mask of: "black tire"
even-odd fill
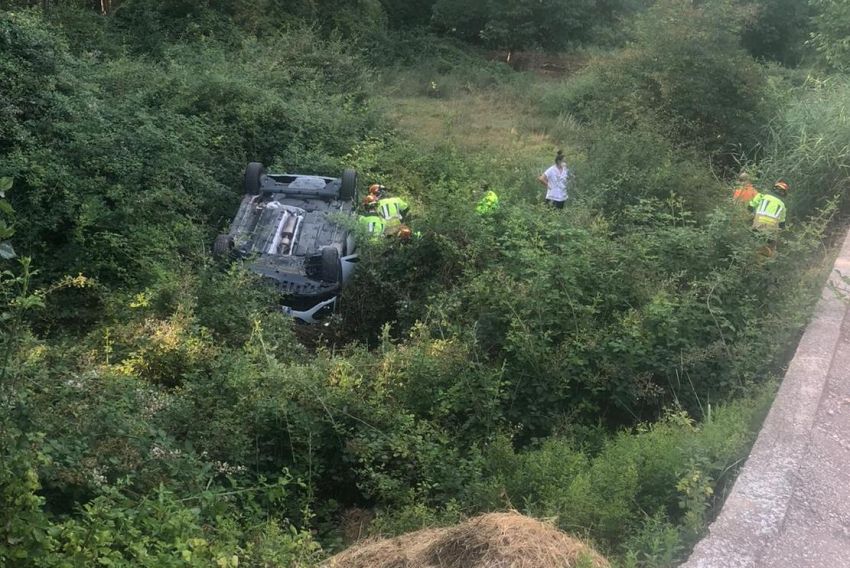
[[[243,187],[246,194],[257,195],[260,193],[260,188],[262,183],[262,179],[265,175],[265,169],[262,163],[258,162],[250,162],[245,170],[243,180]]]
[[[322,251],[322,280],[329,282],[339,282],[341,278],[341,268],[339,251],[333,247],[325,247]]]
[[[357,172],[353,169],[345,169],[342,174],[340,190],[339,191],[339,200],[349,200],[354,201],[356,198]]]
[[[216,237],[213,246],[213,257],[220,259],[228,258],[233,250],[234,246],[233,238],[226,234],[221,234]]]

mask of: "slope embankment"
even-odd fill
[[[777,396],[750,455],[708,536],[698,544],[683,568],[764,568],[780,566],[811,568],[847,566],[850,558],[850,304],[847,300],[848,283],[843,276],[850,275],[850,238],[848,234],[811,320],[792,359]]]

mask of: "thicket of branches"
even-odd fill
[[[557,519],[561,527],[589,538],[624,566],[668,566],[680,560],[703,529],[749,443],[770,397],[769,386],[811,309],[822,271],[823,249],[848,186],[847,78],[825,72],[847,69],[843,2],[768,2],[542,2],[273,2],[125,0],[111,3],[5,2],[0,19],[0,363],[0,565],[311,566],[341,544],[346,512],[358,507],[378,514],[371,530],[391,533],[506,506]],[[207,247],[235,210],[242,167],[254,159],[284,170],[330,173],[352,166],[413,200],[422,237],[401,248],[386,242],[367,247],[332,334],[306,344],[274,308],[276,299],[243,267],[212,262]],[[468,91],[497,90],[548,123],[550,138],[571,143],[576,200],[563,213],[547,210],[536,197],[532,165],[411,138],[392,128],[379,87],[403,71],[431,95],[433,74]],[[746,212],[729,202],[729,179],[744,164],[762,189],[781,177],[792,183],[789,224],[772,258],[757,254],[766,238],[749,231]],[[607,47],[576,76],[542,83],[479,57],[476,47],[561,49],[578,45]],[[475,215],[473,194],[485,184],[500,193],[503,206],[487,220]],[[778,67],[765,59],[816,67]]]

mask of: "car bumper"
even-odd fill
[[[284,313],[291,316],[302,323],[309,324],[317,324],[329,318],[335,312],[337,300],[337,296],[333,296],[332,298],[319,302],[311,308],[304,310],[295,310],[287,306],[281,307]]]

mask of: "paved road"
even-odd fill
[[[716,521],[710,526],[709,536],[699,543],[684,568],[850,568],[850,303],[840,298],[827,286],[789,367],[778,394],[750,455]],[[848,285],[839,274],[850,275],[850,237],[848,233],[830,278],[833,285],[846,290]]]

